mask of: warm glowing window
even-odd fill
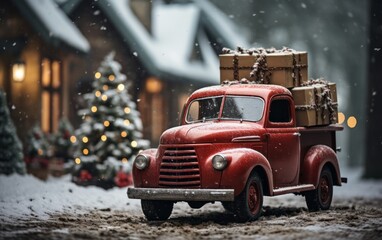
[[[41,82],[42,86],[41,97],[41,120],[42,130],[46,132],[52,132],[58,128],[58,124],[61,112],[61,65],[59,61],[46,58],[42,60],[42,76]]]

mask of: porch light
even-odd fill
[[[161,92],[163,86],[162,82],[158,79],[154,77],[151,77],[147,79],[146,84],[146,89],[148,92],[153,94]]]
[[[26,69],[25,66],[25,62],[21,61],[16,61],[12,66],[12,77],[15,82],[20,82],[24,81],[25,77],[25,73]]]

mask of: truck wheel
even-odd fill
[[[245,187],[241,194],[235,199],[234,204],[234,212],[236,220],[240,222],[252,221],[257,219],[261,216],[263,201],[263,193],[262,182],[260,178],[256,172],[254,172],[249,177]]]
[[[149,221],[162,220],[167,220],[170,216],[172,212],[174,203],[173,202],[165,201],[142,200],[141,200],[141,204],[142,210],[145,216]]]
[[[331,203],[333,195],[333,180],[331,170],[325,167],[321,172],[318,185],[316,189],[311,191],[306,192],[305,197],[305,198],[307,205],[309,211],[313,211],[326,210],[330,208]]]

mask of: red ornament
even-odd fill
[[[80,182],[84,182],[88,181],[92,179],[92,176],[88,170],[84,169],[80,171],[80,173],[79,178]]]
[[[67,129],[64,133],[63,139],[64,138],[65,139],[69,139],[71,135]]]
[[[132,175],[127,173],[122,170],[119,170],[116,175],[114,179],[115,184],[119,187],[125,187],[133,184],[133,182]]]

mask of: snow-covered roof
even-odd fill
[[[193,44],[198,24],[197,19],[199,12],[197,9],[190,5],[159,6],[153,9],[153,18],[157,18],[153,22],[153,36],[149,34],[142,24],[131,10],[129,6],[129,0],[113,1],[108,0],[97,2],[111,20],[124,38],[128,40],[132,49],[152,73],[160,76],[181,77],[188,79],[194,79],[209,83],[216,83],[218,79],[218,74],[217,63],[204,63],[198,62],[192,64],[189,60],[190,48]]]
[[[221,19],[225,16],[219,10],[212,5],[198,3],[180,4],[153,4],[152,21],[152,35],[148,32],[129,7],[129,0],[121,0],[117,1],[105,0],[97,2],[100,7],[110,19],[123,37],[128,41],[131,48],[147,67],[152,74],[156,74],[160,76],[167,76],[181,80],[189,79],[207,84],[217,84],[219,79],[218,58],[206,36],[205,32],[200,31],[201,21],[201,14],[205,14],[208,19],[214,19],[214,23],[219,25],[210,24],[206,27],[213,28],[217,28],[222,24],[229,24],[222,28],[226,31],[220,30],[214,32],[218,34],[227,34],[227,36],[219,36],[227,46],[234,47],[238,44],[245,42],[245,40],[236,40],[241,37],[236,37],[231,41],[224,41],[235,35],[234,30],[230,31],[231,25]],[[191,61],[190,57],[193,49],[195,40],[197,41],[201,50],[203,61]],[[209,10],[212,14],[207,14]]]
[[[81,51],[82,52],[88,52],[90,49],[90,45],[86,38],[82,34],[66,15],[61,10],[54,1],[50,0],[13,0],[15,4],[31,24],[42,36],[45,40],[54,44],[58,43],[63,42],[73,48]]]
[[[159,53],[163,59],[163,61],[182,61],[181,64],[191,56],[196,35],[198,29],[200,10],[193,5],[174,5],[166,6],[162,4],[152,9],[152,26],[153,44],[155,44]]]

